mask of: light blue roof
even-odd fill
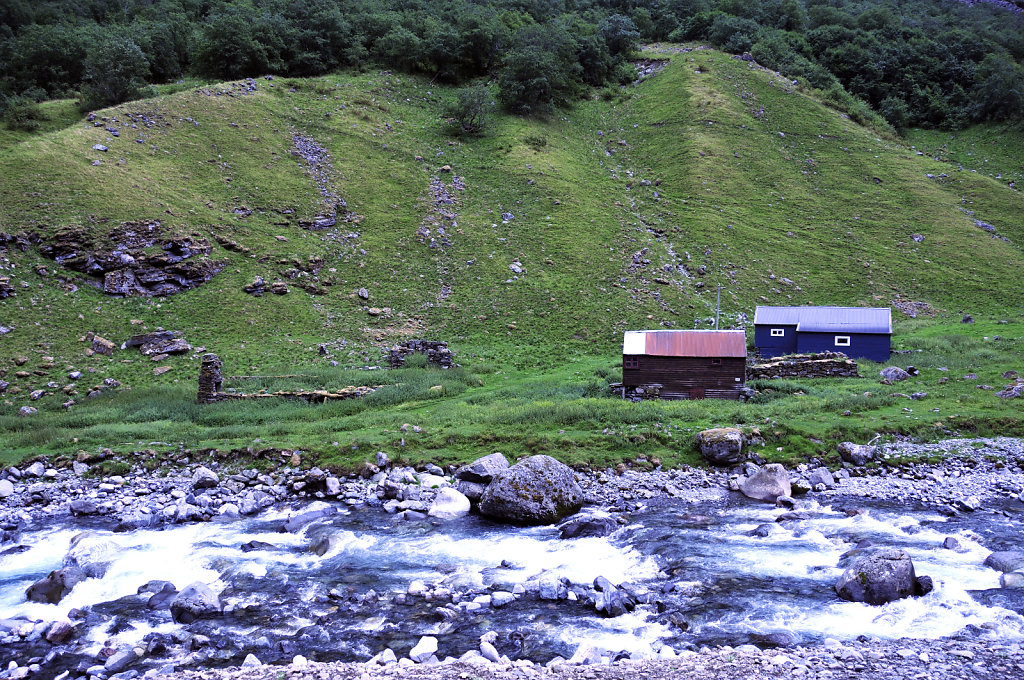
[[[812,332],[882,333],[892,334],[891,308],[788,306],[759,306],[755,308],[754,325],[796,325],[797,331]]]

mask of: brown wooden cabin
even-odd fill
[[[649,330],[625,332],[623,346],[623,390],[649,385],[660,385],[660,397],[664,399],[700,399],[704,398],[739,399],[744,386],[746,366],[746,338],[743,330]]]

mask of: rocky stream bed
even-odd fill
[[[783,677],[1024,678],[1024,605],[1020,521],[1024,514],[1024,440],[1001,439],[886,444],[873,453],[878,467],[849,464],[831,471],[813,461],[787,473],[793,494],[773,503],[752,500],[734,490],[759,473],[758,456],[729,468],[576,472],[584,508],[561,524],[521,527],[467,510],[469,496],[488,508],[488,462],[457,471],[428,465],[423,471],[391,465],[382,454],[360,477],[342,478],[296,466],[296,455],[271,472],[230,468],[207,460],[164,473],[98,477],[85,464],[54,470],[41,461],[0,473],[0,678],[301,678],[470,678]],[[934,589],[921,596],[874,605],[837,598],[835,584],[849,564],[879,548],[901,549]],[[916,462],[942,454],[939,465]]]

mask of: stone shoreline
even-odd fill
[[[303,470],[289,464],[272,473],[187,467],[160,477],[142,474],[96,479],[87,476],[82,464],[71,470],[53,470],[40,463],[0,473],[0,533],[0,552],[17,540],[18,529],[75,516],[88,518],[88,523],[126,529],[207,520],[219,515],[251,514],[276,504],[323,499],[354,505],[369,504],[413,518],[425,513],[437,491],[429,486],[447,473],[434,465],[419,473],[407,468],[387,468],[387,459],[377,459],[385,471],[369,469],[367,477],[335,478],[320,470]],[[1018,640],[994,645],[965,633],[963,639],[837,642],[817,646],[762,650],[751,646],[664,653],[672,658],[585,665],[560,664],[545,668],[527,661],[491,663],[478,654],[440,664],[413,664],[409,659],[384,665],[369,663],[307,663],[300,658],[290,666],[263,665],[240,669],[185,671],[160,677],[214,680],[393,678],[530,678],[555,675],[571,678],[761,678],[786,676],[828,679],[851,677],[887,678],[942,675],[952,678],[1024,678],[1024,654]],[[1024,502],[1024,439],[952,439],[933,444],[896,442],[878,448],[879,468],[862,468],[847,464],[837,471],[831,484],[806,484],[808,498],[832,504],[870,498],[934,508],[944,514],[985,511],[996,503]],[[728,470],[690,468],[644,472],[622,469],[577,474],[588,506],[627,511],[648,502],[672,497],[695,505],[723,501],[743,475],[750,474],[755,464],[748,462]],[[818,481],[823,478],[816,460],[792,470],[794,479]]]

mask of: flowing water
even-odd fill
[[[25,551],[0,557],[0,619],[58,620],[85,610],[76,639],[57,649],[42,641],[3,645],[0,663],[37,657],[52,671],[91,665],[103,647],[150,646],[150,655],[135,668],[173,664],[236,665],[250,651],[265,661],[287,660],[299,653],[315,659],[365,660],[387,647],[405,655],[422,635],[438,636],[441,657],[476,649],[481,633],[497,631],[499,652],[544,663],[556,655],[568,657],[583,640],[613,652],[642,653],[668,644],[677,649],[709,644],[810,645],[828,638],[934,638],[962,633],[1008,639],[1024,639],[1024,616],[1007,608],[979,604],[968,591],[999,588],[999,573],[982,565],[990,550],[1009,547],[1019,540],[1020,504],[949,518],[927,510],[858,502],[862,515],[812,503],[803,506],[806,520],[775,522],[784,510],[732,497],[699,507],[665,499],[620,515],[626,524],[610,537],[562,540],[554,527],[514,528],[475,516],[449,521],[408,521],[372,508],[347,509],[308,524],[298,533],[281,533],[280,526],[297,508],[270,511],[259,516],[122,533],[94,530],[121,546],[103,577],[81,581],[58,605],[27,602],[24,589],[61,565],[71,538],[83,530],[78,524],[24,532]],[[846,553],[862,540],[906,549],[920,574],[931,576],[936,588],[929,595],[876,606],[841,601],[833,592]],[[582,600],[543,600],[528,596],[499,609],[412,597],[395,600],[414,581],[455,592],[513,589],[546,573],[556,575],[581,595],[598,575],[629,586],[647,604],[616,618],[604,618]],[[185,627],[173,622],[167,608],[149,609],[136,589],[151,580],[169,580],[179,588],[200,580],[220,594],[224,615]],[[960,552],[941,547],[945,537],[954,536],[962,547]],[[256,540],[269,545],[245,552],[242,546]],[[209,637],[193,642],[185,631]]]

